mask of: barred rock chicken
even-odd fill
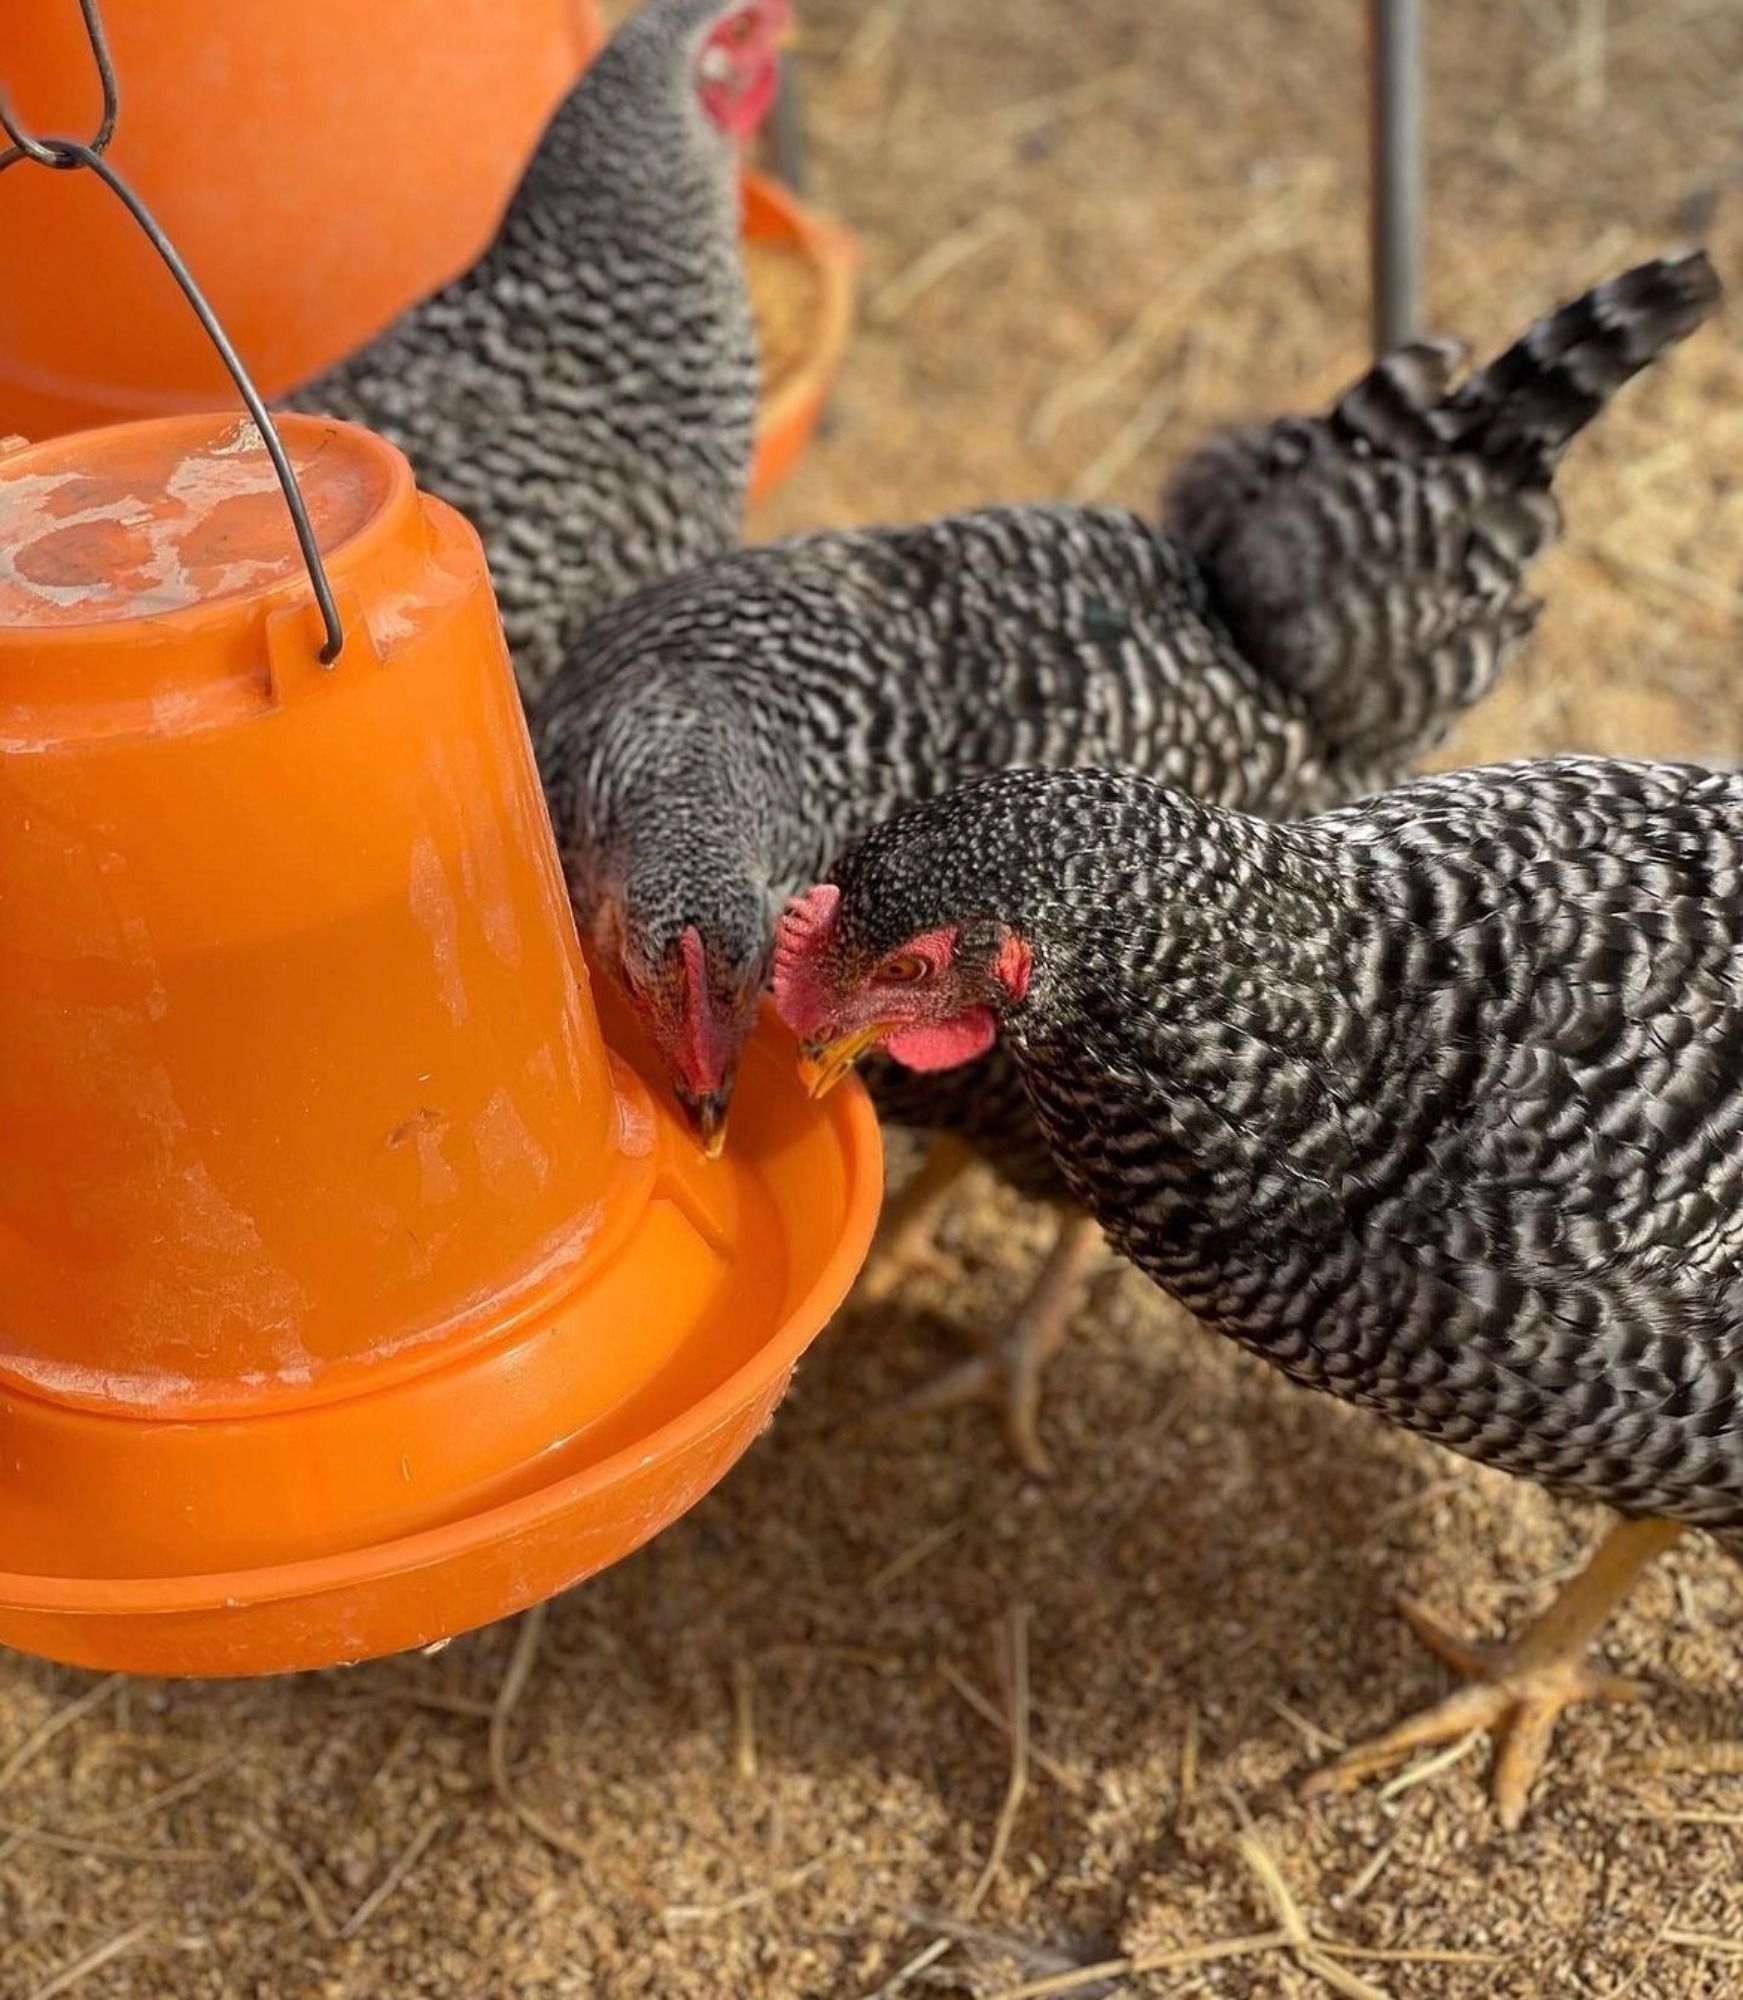
[[[465,512],[482,533],[516,671],[527,692],[544,683],[593,614],[635,586],[737,545],[753,446],[757,374],[755,338],[738,243],[738,151],[772,103],[787,0],[650,0],[618,30],[551,119],[489,249],[471,269],[410,310],[362,350],[286,400],[291,407],[351,419],[387,435],[408,452],[421,482]]]
[[[1286,827],[1201,804],[1138,775],[1088,771],[999,773],[872,832],[784,917],[774,986],[821,1089],[874,1042],[925,1072],[967,1060],[1002,1033],[1065,1181],[1121,1251],[1207,1323],[1290,1375],[1490,1465],[1617,1508],[1626,1518],[1558,1602],[1513,1644],[1486,1652],[1412,1621],[1470,1683],[1436,1709],[1353,1752],[1320,1781],[1350,1782],[1421,1746],[1491,1726],[1504,1732],[1494,1783],[1504,1820],[1516,1824],[1563,1706],[1638,1690],[1584,1664],[1585,1646],[1643,1565],[1689,1524],[1715,1530],[1743,1555],[1743,776],[1668,765],[1571,758],[1432,777]]]
[[[1550,478],[1566,444],[1623,381],[1707,316],[1718,289],[1710,264],[1697,255],[1643,264],[1564,308],[1455,390],[1449,348],[1411,347],[1380,362],[1322,419],[1293,419],[1207,449],[1180,476],[1170,534],[1125,511],[1036,505],[988,510],[914,527],[817,534],[741,551],[635,594],[597,620],[531,716],[543,777],[579,923],[635,1004],[698,1131],[718,1145],[738,1058],[767,983],[779,902],[817,874],[848,835],[981,773],[1013,766],[1124,763],[1219,803],[1275,815],[1302,814],[1392,782],[1487,685],[1536,610],[1520,579],[1557,528]],[[1007,1059],[993,1050],[971,1072],[917,1089],[890,1066],[871,1081],[886,1118],[963,1137],[1027,1194],[1064,1195]],[[926,1401],[1001,1398],[1016,1455],[1035,1470],[1045,1465],[1035,1426],[1040,1367],[1061,1341],[1094,1226],[1074,1218],[1009,1337]]]

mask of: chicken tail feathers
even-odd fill
[[[1566,446],[1624,383],[1708,318],[1721,292],[1711,261],[1700,251],[1652,260],[1607,281],[1538,322],[1503,354],[1453,387],[1464,356],[1454,343],[1415,343],[1380,358],[1322,417],[1289,417],[1212,440],[1186,462],[1163,497],[1166,525],[1198,562],[1213,609],[1255,667],[1306,704],[1345,783],[1364,790],[1392,783],[1492,684],[1507,653],[1529,632],[1540,607],[1524,586],[1528,567],[1560,531],[1552,478]]]
[[[1548,480],[1569,443],[1600,412],[1619,389],[1666,350],[1695,331],[1712,314],[1722,293],[1717,274],[1704,250],[1648,261],[1604,282],[1536,323],[1497,359],[1471,376],[1447,402],[1439,416],[1449,448],[1477,452],[1496,463],[1513,462],[1518,478]]]

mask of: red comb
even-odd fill
[[[678,1065],[689,1088],[701,1093],[721,1090],[735,1053],[730,1038],[715,1016],[710,998],[704,947],[698,929],[692,924],[681,934],[680,949],[687,990],[683,1045]]]
[[[834,932],[842,893],[836,885],[822,882],[791,901],[780,918],[777,932],[773,979],[775,1004],[784,1022],[802,1036],[827,1017],[832,996],[828,983],[818,974],[815,961],[821,945]]]

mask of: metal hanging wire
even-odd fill
[[[101,123],[89,143],[92,150],[103,153],[113,137],[119,110],[118,87],[106,36],[96,0],[78,0],[100,83],[103,108]],[[0,172],[26,158],[51,168],[61,164],[54,140],[39,140],[22,127],[13,115],[0,86],[0,126],[13,143],[0,157]]]
[[[89,141],[34,134],[19,120],[0,85],[0,125],[11,145],[0,156],[0,173],[24,160],[52,170],[89,170],[118,199],[160,257],[191,306],[240,393],[275,468],[325,630],[325,642],[317,654],[322,665],[331,666],[343,651],[344,631],[297,478],[272,417],[234,347],[188,269],[150,210],[105,157],[119,117],[119,88],[97,0],[78,0],[102,92],[102,120]]]

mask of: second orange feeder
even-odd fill
[[[163,222],[270,401],[320,373],[475,260],[489,242],[547,119],[604,39],[593,0],[243,0],[104,0],[125,106],[111,156]],[[229,398],[230,381],[155,255],[115,202],[88,175],[19,170],[0,177],[0,431],[39,437],[135,418],[199,410]],[[808,439],[846,347],[854,258],[848,236],[768,178],[746,170],[744,235],[752,257],[761,245],[787,259],[797,279],[777,300],[786,337],[766,369],[751,492],[758,498],[780,480]],[[73,0],[7,0],[0,81],[34,130],[88,132],[95,120],[97,82]]]

